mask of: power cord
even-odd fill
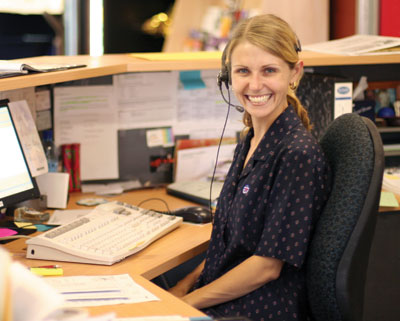
[[[173,215],[173,213],[170,209],[167,202],[164,200],[160,198],[148,198],[150,199],[146,199],[138,203],[137,207],[141,207],[141,205],[147,202],[152,201],[161,201],[165,206],[167,210],[168,211],[162,211],[150,209],[153,211],[164,214]]]

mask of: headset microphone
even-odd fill
[[[228,89],[228,101],[225,97],[222,90],[222,86],[219,86],[219,87],[221,94],[221,95],[226,103],[230,106],[234,107],[237,111],[242,112],[244,112],[244,108],[242,106],[233,104],[230,101],[230,93]]]

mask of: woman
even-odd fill
[[[234,93],[245,110],[244,121],[246,128],[243,139],[236,148],[233,161],[220,196],[215,216],[210,244],[204,262],[169,291],[213,317],[230,316],[243,316],[255,320],[306,320],[307,314],[304,262],[313,227],[327,198],[330,188],[327,162],[318,144],[310,133],[310,123],[307,114],[294,93],[303,71],[303,62],[298,58],[299,44],[296,36],[286,22],[273,15],[260,15],[241,22],[234,31],[225,51],[223,64],[227,68]]]

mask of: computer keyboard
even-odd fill
[[[40,235],[27,240],[27,258],[107,265],[111,265],[143,249],[151,243],[179,226],[183,218],[159,213],[120,202],[110,202],[99,205],[88,214],[71,222],[48,231]]]

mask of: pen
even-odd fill
[[[59,265],[46,265],[42,266],[38,266],[34,268],[51,268],[49,269],[54,268],[61,268],[61,266]]]

